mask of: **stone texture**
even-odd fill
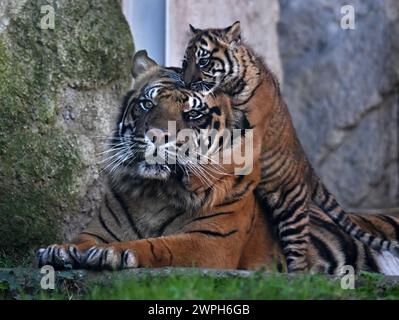
[[[282,80],[282,69],[278,49],[278,41],[276,29],[276,25],[279,18],[279,6],[277,0],[253,0],[249,1],[243,0],[226,1],[222,0],[199,0],[195,1],[177,0],[169,1],[167,11],[168,18],[167,37],[167,65],[180,66],[186,45],[191,36],[189,30],[189,24],[199,28],[222,27],[226,27],[240,19],[243,32],[243,37],[247,43],[253,47],[267,62],[272,71]]]
[[[42,5],[49,5],[47,1],[24,1],[8,0],[0,2],[0,211],[0,256],[5,253],[11,254],[24,253],[39,245],[44,245],[67,238],[84,224],[98,207],[101,194],[98,154],[104,146],[104,137],[108,135],[122,97],[130,85],[130,64],[133,48],[131,35],[118,3],[112,0],[62,0],[50,2],[55,10],[55,29],[43,30],[40,26]]]
[[[353,5],[356,13],[356,30],[343,30],[340,26],[341,16],[341,4],[328,0],[280,0],[281,19],[278,28],[280,50],[284,71],[284,95],[288,104],[301,141],[311,161],[327,186],[336,195],[343,205],[354,208],[389,207],[399,206],[399,128],[399,48],[397,39],[399,39],[399,3],[395,1],[346,1],[345,4]]]

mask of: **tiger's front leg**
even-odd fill
[[[242,249],[240,235],[237,233],[216,234],[210,235],[199,230],[192,233],[182,234],[164,237],[145,239],[126,242],[115,242],[108,245],[99,246],[95,246],[89,249],[87,253],[84,267],[90,269],[99,269],[116,270],[120,269],[141,267],[154,268],[171,266],[182,267],[197,267],[234,269],[238,266],[240,255],[240,250]]]
[[[91,247],[100,244],[97,238],[94,237],[87,234],[81,234],[70,243],[58,245],[58,244],[51,245],[45,248],[39,249],[36,254],[36,264],[39,268],[45,265],[51,265],[57,269],[77,269],[83,267],[86,255],[86,251]]]

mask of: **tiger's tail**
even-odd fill
[[[333,196],[322,183],[318,181],[312,196],[312,200],[336,223],[347,233],[374,250],[381,251],[387,251],[399,258],[399,242],[395,240],[382,239],[362,230],[358,225],[351,220],[346,212],[341,207]]]

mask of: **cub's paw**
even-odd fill
[[[80,268],[82,265],[82,256],[78,249],[73,245],[51,245],[50,247],[44,248],[39,249],[36,254],[36,264],[39,268],[45,265],[50,265],[57,269],[67,269]]]
[[[118,270],[131,268],[135,268],[138,266],[136,256],[132,250],[123,250],[116,248],[112,246],[106,247],[102,247],[94,246],[89,249],[86,253],[85,258],[84,267],[88,269],[104,270]]]

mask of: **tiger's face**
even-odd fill
[[[224,29],[204,29],[206,30],[197,29],[190,25],[193,36],[188,45],[184,56],[182,68],[186,85],[197,91],[207,91],[222,85],[227,85],[240,77],[240,65],[235,55],[235,51],[241,41],[240,30],[240,23],[236,22],[231,26]]]
[[[222,145],[220,141],[223,129],[230,127],[231,106],[227,97],[214,95],[205,95],[185,89],[180,74],[173,69],[160,67],[147,56],[145,52],[140,51],[135,56],[133,64],[133,74],[135,78],[134,89],[126,96],[118,123],[116,133],[111,142],[108,166],[109,171],[115,175],[123,173],[137,178],[159,180],[167,180],[173,178],[181,179],[186,173],[199,174],[205,170],[203,165],[197,163],[199,159],[209,159],[213,152],[219,150]]]

